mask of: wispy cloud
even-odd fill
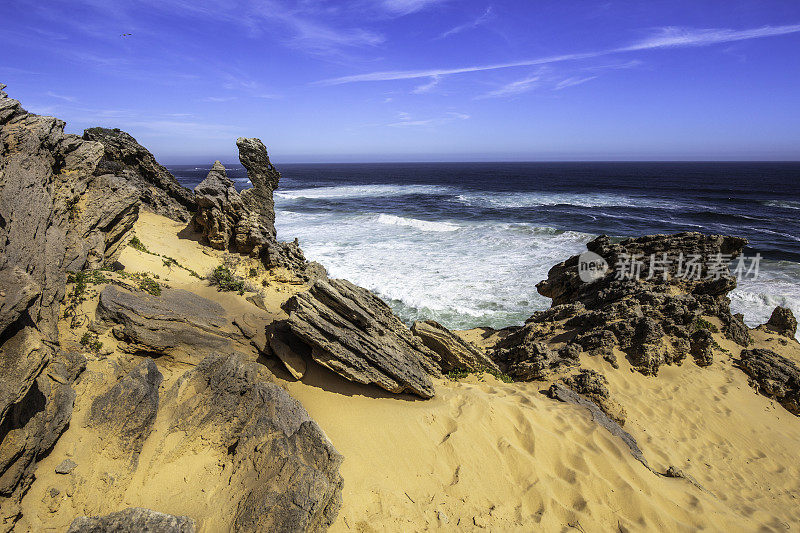
[[[417,86],[412,91],[413,94],[421,94],[430,92],[434,88],[439,85],[441,78],[440,76],[432,76],[430,81],[428,83]]]
[[[68,102],[76,102],[76,98],[72,96],[69,96],[56,93],[52,91],[48,91],[46,94],[47,96]]]
[[[554,86],[553,90],[558,91],[570,87],[576,86],[588,82],[597,78],[599,76],[590,76],[586,77],[570,77],[563,80],[559,82]]]
[[[542,75],[535,75],[509,83],[497,89],[480,96],[477,98],[493,98],[513,96],[527,92],[541,85],[542,81]]]
[[[237,98],[233,96],[223,97],[212,96],[208,96],[200,99],[201,102],[214,103],[223,103],[232,101]]]
[[[461,25],[456,26],[438,36],[437,39],[443,39],[456,34],[469,30],[477,28],[482,25],[485,24],[494,18],[492,7],[490,5],[481,15],[472,21]]]
[[[397,121],[389,124],[386,126],[393,127],[415,127],[438,126],[461,120],[467,120],[472,117],[468,114],[457,112],[450,112],[443,116],[422,119],[414,118],[408,113],[404,112],[399,112]]]
[[[433,5],[443,3],[444,0],[384,0],[380,3],[384,9],[390,13],[398,15],[405,15],[417,12]]]
[[[695,29],[663,28],[655,35],[633,44],[616,48],[590,52],[557,55],[518,61],[453,68],[438,68],[419,70],[384,71],[327,79],[315,83],[319,85],[336,85],[359,82],[400,80],[442,76],[528,66],[544,65],[593,58],[626,52],[670,48],[707,46],[714,44],[792,34],[800,32],[800,24],[793,25],[772,26],[743,30],[717,29]]]

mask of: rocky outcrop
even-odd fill
[[[163,378],[154,361],[148,358],[133,369],[120,381],[105,393],[95,398],[92,403],[88,418],[88,425],[95,428],[108,439],[115,439],[117,447],[126,452],[134,461],[138,455],[144,442],[149,435],[156,417],[159,405],[159,387]]]
[[[104,153],[102,144],[65,134],[63,120],[28,113],[0,87],[0,284],[0,448],[0,500],[5,528],[11,527],[16,515],[14,509],[31,478],[35,461],[48,444],[52,444],[69,421],[72,407],[69,380],[54,382],[47,376],[58,375],[55,366],[67,355],[59,353],[57,324],[60,304],[64,297],[67,272],[109,264],[118,256],[138,215],[138,193],[122,178],[97,169]]]
[[[682,233],[673,235],[656,235],[624,240],[616,244],[604,235],[586,244],[593,257],[615,267],[599,273],[590,281],[582,281],[579,269],[579,255],[550,268],[547,279],[536,285],[539,293],[554,300],[550,310],[533,314],[521,331],[505,339],[495,359],[507,357],[511,349],[516,364],[525,360],[524,347],[549,338],[556,325],[566,331],[565,335],[592,355],[600,355],[616,366],[615,347],[624,352],[637,370],[647,375],[655,375],[661,365],[681,363],[690,352],[694,351],[699,364],[710,364],[712,359],[708,340],[704,334],[692,336],[707,315],[721,320],[723,333],[745,346],[749,340],[749,334],[740,317],[731,314],[727,295],[736,285],[736,280],[727,271],[727,261],[738,256],[746,243],[745,239],[696,233]],[[541,353],[534,353],[530,356],[541,361]],[[633,276],[620,275],[627,268]],[[696,269],[688,267],[689,257]],[[639,263],[634,265],[632,258],[638,258]],[[711,269],[716,260],[719,268]]]
[[[569,376],[562,379],[563,383],[573,391],[592,401],[610,418],[621,426],[624,426],[626,419],[626,411],[622,406],[611,398],[608,386],[608,380],[601,374],[595,371],[586,369],[582,369],[577,373]]]
[[[226,510],[231,517],[230,530],[246,532],[275,531],[305,532],[325,530],[333,523],[341,505],[342,478],[338,471],[343,459],[302,406],[280,387],[268,381],[260,365],[243,361],[238,355],[210,356],[184,375],[169,391],[164,404],[173,413],[170,433],[186,434],[189,438],[202,438],[223,451],[230,461],[229,484],[232,491],[239,491],[242,497]]]
[[[776,333],[791,339],[794,339],[797,333],[797,320],[791,310],[787,307],[777,306],[773,311],[768,322],[760,327],[767,331]]]
[[[123,177],[127,183],[135,187],[139,194],[142,204],[156,213],[183,222],[188,222],[197,207],[191,191],[180,185],[177,180],[166,168],[159,164],[151,153],[127,133],[118,129],[109,129],[96,127],[84,130],[83,139],[100,143],[103,148],[103,154],[95,172],[101,174],[112,174]]]
[[[291,297],[284,306],[289,318],[273,325],[271,334],[287,345],[302,345],[310,358],[325,367],[352,381],[364,384],[373,384],[393,393],[409,392],[424,398],[433,397],[434,391],[430,376],[441,376],[440,357],[423,345],[393,313],[385,303],[369,291],[344,280],[319,280],[309,290]]]
[[[553,375],[562,372],[579,365],[579,350],[574,349],[574,345],[565,346],[559,350],[553,350],[543,342],[539,341],[530,328],[523,328],[509,335],[498,343],[492,351],[491,356],[503,372],[518,381],[530,381],[550,379]]]
[[[306,280],[314,280],[326,277],[325,269],[317,263],[308,263],[297,242],[278,242],[275,237],[273,192],[278,186],[280,175],[270,162],[266,149],[260,140],[239,138],[237,142],[240,160],[245,167],[253,187],[240,192],[236,190],[224,167],[219,161],[215,162],[206,178],[194,189],[198,208],[193,219],[194,228],[202,234],[212,248],[260,257],[267,269],[283,267]]]
[[[411,328],[411,332],[422,340],[423,344],[438,355],[441,359],[441,368],[444,373],[454,370],[490,370],[499,371],[497,365],[475,346],[450,331],[436,321],[429,320],[414,322]]]
[[[68,533],[109,533],[138,531],[152,533],[192,533],[196,532],[194,520],[184,516],[174,516],[142,508],[129,508],[105,516],[79,517],[74,520],[68,529]]]
[[[755,348],[742,351],[737,364],[750,377],[750,383],[759,393],[777,401],[795,416],[800,416],[800,368],[792,361],[768,349]]]
[[[235,350],[249,351],[250,342],[228,319],[224,308],[215,302],[181,289],[164,288],[158,296],[142,291],[133,291],[113,285],[108,285],[101,291],[96,313],[96,324],[92,326],[99,333],[111,327],[115,337],[124,343],[119,347],[128,352],[155,356],[168,355],[186,362],[197,362],[207,355]]]

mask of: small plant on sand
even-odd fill
[[[467,369],[452,369],[444,375],[450,380],[455,381],[468,377],[472,372]]]
[[[144,291],[154,296],[160,296],[162,289],[160,284],[145,274],[140,280],[139,284],[139,288]]]
[[[99,341],[97,335],[90,332],[86,332],[80,339],[80,344],[93,352],[97,353],[103,347],[103,343]]]
[[[223,264],[215,268],[208,277],[209,281],[212,286],[216,286],[221,291],[234,291],[239,293],[240,295],[244,293],[246,289],[244,281],[233,273],[228,266]]]
[[[136,235],[129,241],[128,245],[141,252],[150,254],[149,250],[146,247]]]
[[[459,369],[454,369],[446,373],[445,376],[449,379],[455,381],[466,378],[470,375],[476,375],[480,381],[484,373],[490,374],[500,381],[507,383],[513,383],[514,379],[510,376],[494,369],[486,368],[475,370],[461,368]]]
[[[719,331],[716,325],[700,317],[697,317],[694,322],[693,325],[694,330],[697,331],[703,329],[707,330],[713,333],[717,333]]]

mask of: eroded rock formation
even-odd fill
[[[10,528],[17,516],[17,502],[31,482],[36,459],[49,449],[69,422],[72,409],[71,382],[83,366],[59,349],[57,325],[60,304],[64,297],[67,272],[96,267],[113,262],[119,254],[138,215],[138,192],[122,178],[103,171],[99,164],[104,154],[103,145],[64,133],[65,123],[58,119],[29,113],[3,91],[0,84],[0,284],[0,465],[0,499],[4,528]]]
[[[196,205],[192,192],[180,185],[175,177],[164,167],[158,163],[153,155],[130,135],[122,130],[96,127],[85,130],[83,136],[85,140],[99,142],[103,147],[103,155],[96,169],[96,173],[117,175],[124,178],[127,183],[136,188],[139,193],[142,204],[156,213],[183,222],[188,222],[196,209]]]
[[[136,531],[152,533],[192,533],[196,531],[194,522],[190,517],[170,515],[143,508],[130,508],[116,512],[103,516],[79,517],[74,520],[68,529],[68,533],[102,533]]]
[[[411,332],[422,340],[423,344],[438,355],[441,359],[441,369],[445,372],[453,370],[490,370],[499,371],[497,365],[475,346],[459,337],[437,322],[431,320],[414,322],[411,328]]]
[[[760,393],[777,401],[794,415],[800,416],[800,368],[792,361],[768,349],[754,348],[747,350],[742,350],[738,364],[741,369],[750,377],[750,384]]]
[[[311,359],[350,380],[365,384],[374,384],[392,393],[410,392],[424,398],[431,398],[435,392],[429,376],[441,376],[440,356],[425,347],[393,313],[385,303],[369,291],[344,280],[319,280],[306,292],[299,293],[288,300],[284,307],[289,315],[289,319],[275,324],[272,329],[272,337],[287,345],[302,345]],[[274,351],[279,354],[282,348],[278,346]]]

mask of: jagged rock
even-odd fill
[[[84,140],[100,142],[103,148],[103,156],[96,169],[95,173],[123,176],[126,181],[137,189],[143,204],[156,213],[183,222],[188,222],[191,218],[191,212],[195,211],[196,205],[192,192],[180,185],[175,177],[164,167],[157,162],[152,154],[127,133],[118,129],[95,128],[85,129],[83,136]]]
[[[309,347],[311,357],[318,363],[348,379],[362,384],[374,384],[392,393],[410,392],[424,398],[431,398],[435,392],[429,376],[441,376],[439,356],[424,346],[393,313],[385,303],[369,291],[344,280],[318,280],[308,291],[297,294],[288,300],[284,307],[290,318],[274,326],[282,338],[293,338]]]
[[[274,237],[276,233],[274,225],[275,216],[274,211],[273,191],[277,189],[280,178],[280,174],[270,161],[266,148],[261,140],[256,138],[238,138],[236,142],[239,152],[239,160],[245,168],[249,179],[253,187],[242,192],[242,199],[251,212],[256,214],[252,232],[258,234],[268,235]]]
[[[299,342],[291,335],[286,336],[281,334],[277,328],[271,328],[268,334],[268,342],[273,354],[283,363],[285,367],[295,379],[302,379],[307,371],[307,359],[311,357],[311,351],[308,346]]]
[[[169,355],[183,360],[196,362],[211,353],[226,352],[236,349],[247,351],[250,344],[249,340],[237,330],[227,318],[224,308],[215,302],[181,289],[164,288],[158,297],[145,292],[135,292],[109,284],[101,291],[96,313],[96,329],[100,331],[111,326],[115,337],[127,343],[121,348],[134,353],[154,355]]]
[[[800,368],[792,361],[768,349],[756,348],[742,351],[737,364],[750,378],[750,384],[760,393],[779,402],[790,412],[796,416],[800,416]]]
[[[738,313],[730,316],[724,315],[720,317],[723,321],[723,332],[727,338],[732,340],[741,346],[746,347],[753,342],[749,329],[744,322],[742,313]]]
[[[437,322],[430,320],[428,321],[415,321],[411,328],[411,332],[422,340],[425,346],[439,355],[441,359],[441,368],[443,372],[465,369],[470,370],[479,370],[488,369],[499,371],[497,365],[475,346],[453,333]]]
[[[620,437],[628,447],[633,457],[649,469],[650,468],[644,456],[635,439],[593,402],[561,384],[555,382],[548,391],[549,397],[563,402],[582,406],[588,409],[594,421],[602,426],[615,436]]]
[[[138,215],[138,194],[122,178],[96,172],[104,151],[101,144],[82,140],[79,136],[64,134],[64,121],[29,113],[0,89],[0,286],[0,341],[0,507],[11,510],[30,483],[37,458],[53,444],[69,421],[72,408],[72,390],[69,382],[53,383],[46,376],[65,355],[60,353],[57,325],[66,284],[66,273],[112,263],[120,252]],[[15,519],[14,512],[3,513],[2,529],[9,528]]]
[[[771,331],[789,338],[794,339],[797,332],[797,321],[790,308],[777,306],[773,311],[769,320],[764,326],[766,330]]]
[[[135,532],[133,531],[152,533],[192,533],[196,532],[194,520],[184,516],[174,516],[142,508],[129,508],[105,516],[79,517],[74,520],[68,529],[68,533],[112,533]]]
[[[525,327],[509,335],[497,343],[491,355],[492,359],[497,363],[501,370],[516,380],[523,381],[529,381],[549,379],[552,375],[579,365],[578,353],[572,348],[557,352],[550,349],[545,343],[538,341],[535,330]]]
[[[610,397],[610,393],[607,386],[608,382],[605,376],[595,371],[587,369],[582,369],[577,373],[562,379],[563,383],[572,390],[594,402],[604,413],[621,426],[624,426],[626,419],[626,412],[624,408]]]
[[[220,250],[228,250],[234,245],[237,232],[237,226],[243,214],[243,205],[240,195],[236,190],[233,181],[228,178],[225,167],[217,160],[205,179],[199,184],[194,189],[198,209],[194,216],[194,222],[196,229],[205,235],[211,247]]]
[[[66,459],[60,463],[56,466],[55,471],[56,473],[64,475],[71,473],[77,466],[77,463],[70,459]]]
[[[343,459],[299,402],[290,397],[285,390],[267,381],[260,364],[248,362],[236,354],[228,356],[209,356],[178,380],[168,393],[164,404],[175,411],[171,431],[211,442],[228,456],[232,464],[229,483],[231,490],[242,491],[242,500],[232,502],[232,508],[224,510],[231,515],[231,530],[247,532],[268,531],[321,531],[327,529],[335,520],[341,505],[342,480],[339,469]]]
[[[706,329],[699,329],[693,333],[691,339],[691,352],[695,361],[698,366],[709,366],[713,361],[713,348],[716,343],[711,332]]]
[[[729,338],[746,346],[750,334],[739,316],[731,315],[727,293],[735,287],[735,278],[724,272],[711,272],[708,266],[718,257],[738,257],[747,241],[739,238],[695,233],[681,233],[672,235],[657,235],[628,239],[613,244],[607,236],[601,236],[587,244],[587,249],[600,257],[609,265],[625,264],[626,257],[638,256],[642,259],[638,280],[619,276],[619,270],[612,268],[589,283],[582,281],[578,270],[579,256],[575,256],[551,268],[547,279],[536,285],[541,295],[553,298],[553,308],[533,315],[523,329],[534,335],[544,321],[557,322],[591,355],[601,355],[615,366],[614,347],[623,350],[637,370],[647,375],[655,375],[663,364],[680,364],[691,351],[690,332],[694,323],[704,316],[717,317],[723,324],[723,332]],[[696,276],[679,276],[679,256],[684,258],[683,270],[688,257],[696,258],[699,268]],[[653,254],[658,258],[668,257],[668,263],[651,264],[649,258]],[[704,355],[700,362],[708,360]]]
[[[115,439],[119,447],[130,454],[134,458],[138,455],[151,430],[157,414],[159,405],[159,394],[158,390],[163,378],[154,361],[148,358],[132,370],[121,380],[105,393],[94,399],[87,420],[87,425],[99,429],[109,439]]]

